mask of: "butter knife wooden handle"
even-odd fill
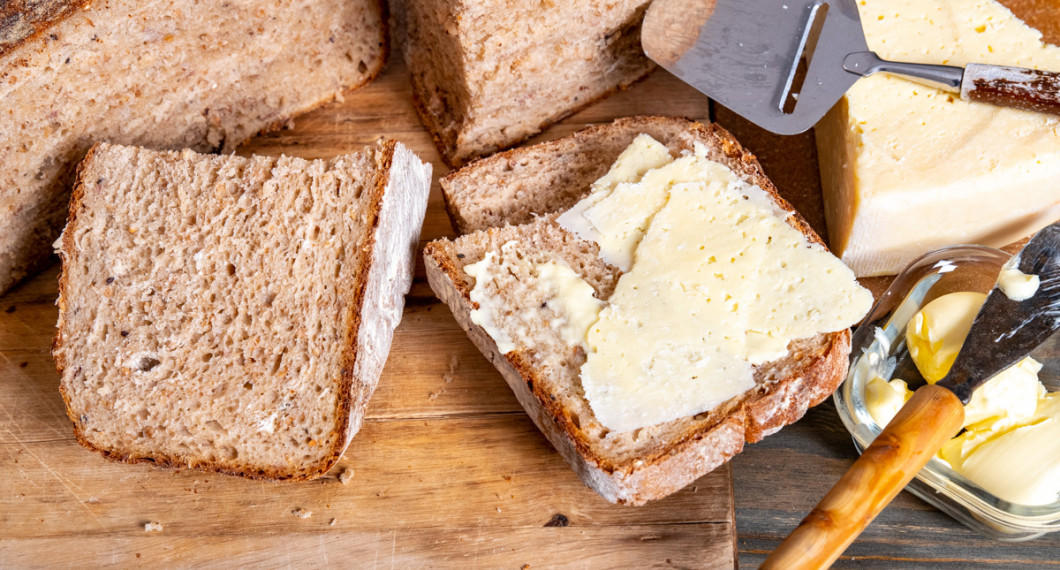
[[[959,398],[947,389],[932,385],[927,385],[920,388],[817,506],[775,550],[760,568],[767,569],[827,568],[947,441],[958,433],[964,420],[964,408]]]
[[[1060,73],[1019,68],[978,64],[968,64],[965,69],[961,84],[961,98],[1019,109],[1060,115]]]

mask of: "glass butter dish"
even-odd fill
[[[905,377],[911,364],[905,339],[907,324],[925,304],[945,294],[960,291],[990,292],[1001,268],[1012,257],[1003,251],[979,246],[956,246],[931,252],[913,262],[892,284],[853,335],[850,373],[833,397],[841,418],[860,453],[882,430],[866,407],[865,387],[876,375],[887,380]],[[1010,503],[994,495],[955,471],[936,457],[921,470],[906,489],[975,530],[993,538],[1009,541],[1029,540],[1060,529],[1060,500],[1044,505],[1033,506]],[[1038,377],[1050,392],[1060,388],[1060,334],[1055,334],[1029,355],[1044,365]]]

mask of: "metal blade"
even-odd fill
[[[761,127],[780,134],[795,134],[809,129],[823,116],[859,77],[842,69],[846,54],[868,50],[854,0],[654,0],[646,15],[642,32],[642,43],[648,56],[677,76],[713,99]],[[805,76],[792,109],[788,98],[804,53],[809,56]]]
[[[1014,301],[995,286],[974,321],[966,339],[948,374],[937,384],[951,390],[966,404],[974,390],[998,373],[1022,360],[1031,351],[1051,336],[1060,326],[1060,223],[1055,223],[1038,232],[1010,263],[1015,264],[1021,272],[1040,276],[1038,292],[1024,301]]]

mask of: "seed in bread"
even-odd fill
[[[306,479],[322,475],[337,461],[359,427],[383,366],[411,279],[413,259],[430,185],[430,168],[399,143],[384,140],[359,152],[326,160],[205,155],[104,144],[96,145],[80,167],[69,221],[61,239],[60,314],[54,354],[61,376],[61,390],[79,442],[111,459],[208,470],[259,478]]]

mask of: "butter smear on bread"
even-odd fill
[[[536,290],[555,292],[544,304],[568,316],[554,325],[568,328],[570,344],[583,346],[588,357],[580,372],[584,394],[598,420],[611,431],[624,432],[711,410],[754,387],[753,366],[785,357],[789,341],[845,329],[862,317],[872,304],[872,294],[858,285],[851,270],[787,221],[791,213],[781,208],[766,191],[745,181],[727,167],[707,158],[707,149],[697,142],[694,151],[673,159],[665,146],[646,135],[639,135],[604,176],[593,184],[589,195],[557,219],[561,227],[599,246],[601,258],[623,271],[610,298],[603,301],[593,298],[591,286],[573,287],[568,282],[579,277],[570,269],[543,271],[543,265],[563,266],[561,261],[535,266]],[[533,338],[515,338],[491,325],[491,313],[504,310],[485,294],[485,283],[491,276],[508,271],[503,264],[529,263],[502,247],[500,256],[492,254],[465,269],[477,280],[470,298],[479,305],[470,317],[496,340],[501,353],[533,346]]]

